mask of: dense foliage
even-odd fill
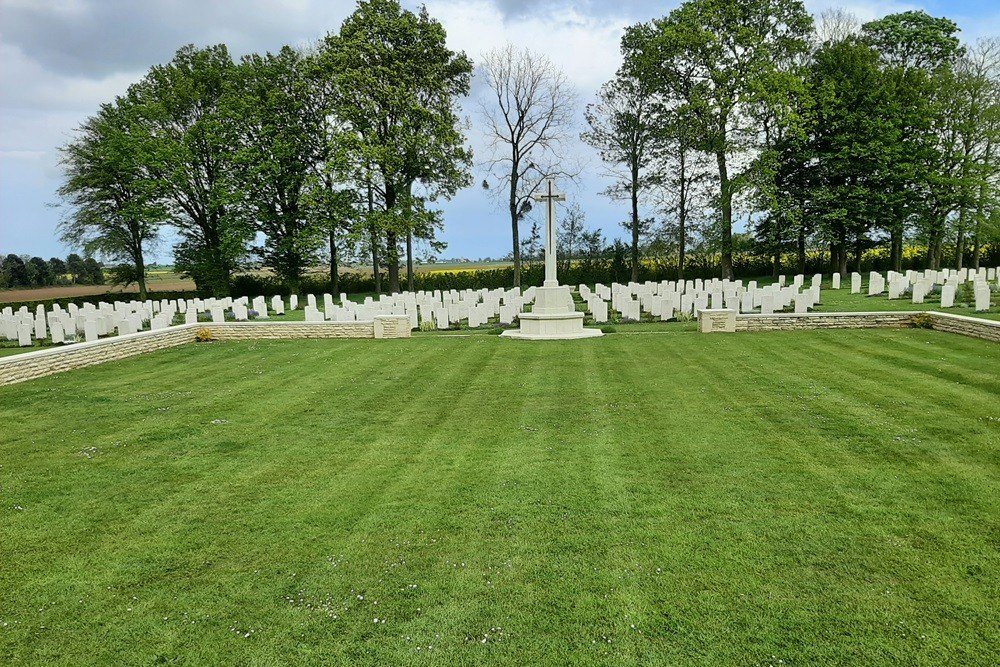
[[[604,194],[622,205],[625,246],[584,225],[582,211],[565,209],[560,251],[566,283],[669,277],[752,276],[792,272],[980,266],[1000,238],[1000,39],[963,45],[955,22],[910,10],[863,24],[844,12],[825,13],[814,21],[800,0],[688,0],[662,18],[630,26],[622,39],[623,65],[585,109],[586,128],[578,137],[573,126],[579,104],[564,74],[542,55],[510,46],[486,53],[480,66],[484,185],[510,216],[512,269],[441,274],[415,271],[419,253],[432,257],[444,247],[438,238],[444,220],[433,204],[472,184],[472,158],[458,102],[470,92],[474,65],[465,54],[447,49],[445,28],[425,10],[405,11],[397,0],[362,0],[340,28],[309,48],[248,55],[234,63],[225,45],[183,48],[82,124],[64,152],[64,239],[112,262],[114,280],[144,285],[146,255],[167,227],[173,229],[175,265],[206,295],[245,292],[248,269],[266,267],[275,275],[271,291],[310,291],[315,285],[309,269],[329,261],[329,291],[399,291],[404,266],[407,288],[516,285],[536,283],[542,240],[529,197],[543,177],[576,175],[570,144],[578,138],[596,150],[611,182]],[[44,284],[63,274],[31,258],[9,263],[1,278],[6,285]],[[342,269],[347,264],[371,266],[369,276]]]
[[[54,257],[46,261],[40,257],[19,256],[11,253],[5,257],[0,257],[0,289],[77,285],[102,285],[106,282],[103,268],[97,260],[92,257],[83,257],[73,252],[65,260]]]

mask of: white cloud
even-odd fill
[[[806,7],[817,19],[821,12],[831,9],[843,9],[853,14],[864,23],[881,17],[890,14],[919,9],[921,8],[919,4],[911,2],[900,2],[893,0],[805,0]]]
[[[543,53],[564,70],[573,84],[580,89],[594,89],[612,76],[621,61],[619,46],[621,36],[626,26],[639,20],[635,17],[587,15],[573,9],[564,9],[550,15],[515,16],[506,19],[494,3],[483,0],[464,2],[457,0],[429,0],[427,4],[429,12],[442,23],[448,32],[449,46],[465,51],[475,62],[485,52],[511,42]]]
[[[59,183],[57,148],[68,141],[74,128],[101,104],[120,94],[152,64],[167,61],[182,44],[226,43],[235,57],[253,51],[275,50],[284,44],[304,45],[337,28],[356,3],[350,0],[0,0],[0,231],[0,240],[9,245],[11,226],[31,229],[17,240],[37,239],[37,245],[17,249],[47,256],[55,251],[53,237],[54,213],[43,205],[52,200]],[[476,62],[488,50],[510,42],[543,53],[563,69],[580,95],[580,110],[620,65],[619,41],[625,26],[665,15],[681,0],[425,0],[429,13],[445,26],[451,48],[463,50]],[[469,255],[499,255],[507,250],[502,226],[495,240],[479,230],[498,221],[485,222],[493,209],[479,190],[468,190],[446,212],[446,237],[457,244],[448,254]],[[931,6],[927,0],[804,0],[812,13],[843,6],[864,22],[890,13]],[[966,2],[962,10],[938,9],[931,13],[949,15],[963,27],[965,40],[1000,32],[1000,13],[992,2]],[[604,225],[606,234],[614,235],[617,210],[596,194],[602,186],[594,164],[579,194],[583,207],[591,213],[590,224]],[[473,145],[480,145],[475,124],[471,132]],[[414,9],[421,0],[404,0],[404,5]],[[474,101],[465,104],[475,122]],[[590,153],[582,144],[576,149],[582,154]]]

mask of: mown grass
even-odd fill
[[[379,341],[304,341],[196,344],[0,389],[0,664],[350,664],[993,665],[998,658],[1000,486],[1000,345],[918,329],[702,336],[682,333],[533,344],[486,336]]]

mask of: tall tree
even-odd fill
[[[83,257],[76,253],[70,253],[67,257],[66,263],[67,265],[67,271],[71,274],[71,278],[74,283],[82,283],[86,281],[87,273],[87,269]]]
[[[371,166],[377,178],[368,182],[382,199],[381,229],[386,239],[389,290],[399,291],[399,240],[405,239],[409,288],[413,287],[413,235],[433,237],[437,215],[425,210],[426,202],[439,198],[450,198],[456,191],[470,183],[471,152],[465,145],[464,127],[458,112],[457,99],[468,94],[473,66],[465,54],[447,49],[445,29],[422,8],[416,13],[403,9],[397,0],[361,0],[355,12],[344,21],[338,34],[327,35],[318,56],[328,79],[333,81],[332,111],[345,126],[348,149],[360,157],[356,162]]]
[[[889,86],[882,114],[891,120],[897,140],[888,146],[886,158],[890,165],[886,182],[888,199],[884,214],[890,237],[890,263],[894,270],[901,270],[904,237],[908,222],[929,218],[935,221],[930,235],[932,245],[942,216],[942,207],[930,201],[927,192],[937,178],[943,176],[938,141],[935,131],[935,92],[935,76],[950,67],[961,53],[957,24],[948,19],[932,17],[921,11],[911,11],[891,15],[862,25],[862,37],[880,54]]]
[[[640,238],[645,231],[640,211],[640,194],[652,184],[650,167],[655,155],[655,142],[658,128],[655,122],[653,86],[623,66],[612,80],[602,86],[598,93],[598,102],[587,105],[585,117],[589,127],[580,137],[598,151],[610,177],[614,179],[604,194],[614,200],[627,200],[630,206],[627,228],[630,233],[631,268],[631,281],[638,281],[640,262]]]
[[[67,266],[65,261],[57,257],[53,257],[48,260],[49,268],[56,280],[63,278],[68,271]]]
[[[780,116],[789,111],[788,96],[799,84],[798,72],[790,65],[805,51],[813,22],[800,0],[688,0],[663,19],[654,21],[648,32],[649,38],[641,48],[645,76],[659,83],[661,94],[674,98],[699,120],[691,127],[698,132],[698,148],[714,156],[718,172],[718,201],[720,228],[721,268],[723,277],[733,278],[733,245],[732,234],[734,198],[746,184],[749,166],[761,146],[760,121],[763,107],[780,122],[788,122]],[[693,83],[688,90],[672,85],[672,77],[662,71],[662,64],[674,62],[685,59],[693,72]]]
[[[225,44],[202,48],[189,45],[179,49],[170,64],[155,66],[133,89],[140,102],[141,124],[151,139],[149,170],[156,176],[159,195],[170,210],[172,223],[182,238],[174,248],[176,268],[194,279],[199,290],[218,296],[228,295],[231,275],[244,257],[255,232],[243,217],[236,215],[237,196],[232,182],[231,149],[224,130],[219,104],[235,68]]]
[[[293,292],[298,290],[303,274],[315,261],[326,239],[326,229],[309,215],[304,202],[307,185],[323,150],[323,111],[312,89],[303,55],[288,46],[273,54],[250,55],[243,58],[221,103],[224,112],[228,135],[234,147],[233,164],[234,179],[242,196],[238,206],[247,224],[255,223],[257,230],[267,237],[260,251],[266,266],[270,267],[285,281]]]
[[[559,255],[564,258],[565,270],[569,270],[575,257],[579,252],[583,234],[586,215],[577,202],[573,202],[568,206],[559,223],[560,232],[558,236],[559,250]]]
[[[24,262],[17,254],[9,254],[3,260],[1,269],[4,287],[14,287],[27,286],[29,283],[28,273]]]
[[[28,275],[28,281],[31,286],[42,286],[51,285],[53,281],[53,275],[48,264],[40,257],[31,257],[25,265]]]
[[[1000,200],[1000,38],[981,39],[969,52],[962,67],[964,75],[969,79],[968,87],[970,100],[967,109],[968,115],[962,129],[965,140],[975,143],[973,170],[978,182],[973,185],[973,205],[966,218],[972,218],[972,267],[978,270],[984,244],[990,231],[995,241],[1000,241],[1000,229],[997,225],[997,213]],[[963,241],[960,233],[958,244],[961,252]]]
[[[97,113],[81,125],[75,138],[61,148],[64,182],[58,191],[68,212],[60,224],[60,233],[64,242],[128,265],[138,286],[141,300],[146,298],[145,252],[157,241],[160,227],[169,217],[169,213],[157,197],[157,184],[149,169],[149,145],[141,131],[137,129],[135,98],[118,98],[112,103],[102,105]]]
[[[809,197],[804,214],[816,221],[825,240],[832,244],[838,272],[847,271],[849,245],[853,239],[855,249],[868,228],[877,225],[887,204],[884,194],[887,182],[894,177],[886,157],[899,140],[898,126],[885,114],[892,91],[887,85],[879,64],[879,55],[873,48],[853,37],[828,42],[815,52],[808,76],[809,90],[813,107],[805,149],[798,157],[806,176],[803,197]]]
[[[515,288],[521,284],[521,245],[519,241],[519,224],[531,208],[531,196],[545,178],[561,176],[573,178],[577,173],[567,154],[568,143],[572,135],[575,95],[563,72],[544,56],[509,45],[486,53],[481,66],[488,90],[480,101],[481,114],[486,126],[489,156],[486,161],[487,177],[482,184],[507,206],[512,232],[513,281]]]
[[[973,245],[972,252],[973,267],[978,270],[983,238],[983,224],[988,208],[996,208],[998,179],[1000,175],[1000,153],[997,149],[1000,142],[1000,39],[992,38],[978,41],[957,64],[956,77],[961,95],[956,128],[962,155],[962,188],[956,233],[956,268],[962,268],[970,231]]]

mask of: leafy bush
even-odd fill
[[[195,338],[196,342],[209,342],[215,340],[214,336],[212,332],[209,328],[202,328],[197,331]]]
[[[605,325],[600,328],[601,332],[607,334],[617,333],[617,328],[609,325]]]
[[[678,311],[680,310],[674,312],[674,317],[677,322],[688,322],[694,319],[690,312],[682,311]]]
[[[934,321],[934,317],[926,313],[919,313],[914,315],[910,318],[911,326],[916,328],[931,329],[933,328]]]

